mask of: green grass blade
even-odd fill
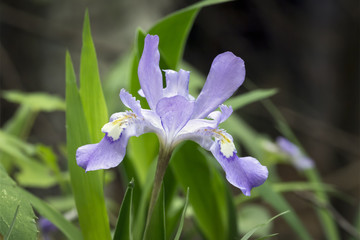
[[[92,144],[98,142],[102,139],[104,134],[100,131],[103,125],[108,122],[108,116],[106,103],[103,95],[98,68],[96,53],[93,41],[91,35],[90,27],[90,23],[88,11],[86,11],[84,20],[82,49],[81,53],[80,72],[80,94],[85,115]]]
[[[85,173],[84,170],[77,165],[75,157],[76,149],[82,145],[90,143],[90,138],[85,117],[82,106],[79,93],[77,88],[75,75],[69,52],[66,55],[66,114],[67,136],[67,143],[68,165],[70,173],[72,187],[78,212],[81,229],[83,233],[84,239],[109,239],[111,238],[103,191],[103,171],[96,171]]]
[[[12,231],[15,224],[15,221],[18,214],[18,212],[20,205],[17,206],[17,207],[12,221],[8,232],[7,233],[4,238],[4,240],[8,240],[10,236]]]
[[[323,208],[315,207],[318,216],[321,221],[322,227],[325,234],[329,240],[336,240],[340,239],[340,237],[337,226],[333,218],[333,216],[331,212],[326,209],[328,208]],[[329,202],[325,188],[323,188],[321,179],[316,169],[306,169],[308,170],[304,171],[305,176],[309,179],[309,181],[317,187],[314,192],[315,192],[315,196],[319,203],[325,205],[329,204]]]
[[[129,240],[133,239],[132,234],[132,204],[133,194],[134,184],[134,180],[132,179],[130,183],[129,183],[122,202],[116,227],[114,235],[113,240]]]
[[[234,111],[242,107],[254,102],[265,99],[274,95],[277,93],[277,89],[257,89],[259,90],[254,90],[244,94],[231,98],[225,102],[225,105],[232,106],[232,107]]]
[[[268,224],[277,218],[285,214],[289,213],[289,211],[284,211],[286,212],[283,212],[273,217],[266,222],[257,226],[246,234],[245,236],[240,239],[242,240],[248,240],[253,234],[255,232],[260,228]]]
[[[180,238],[183,227],[186,211],[188,205],[189,199],[189,186],[187,189],[186,197],[182,213],[180,220],[180,221],[179,225],[178,230],[174,239],[175,240],[179,240]]]

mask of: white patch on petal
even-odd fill
[[[107,123],[102,127],[101,131],[107,134],[107,136],[112,138],[113,141],[115,141],[119,139],[123,130],[137,117],[134,113],[130,112],[125,112],[121,114],[118,115],[120,116],[111,122]]]
[[[236,150],[234,143],[231,140],[227,138],[220,141],[220,150],[223,155],[227,158],[231,158]]]
[[[219,141],[220,147],[220,152],[227,158],[229,158],[233,156],[236,151],[236,149],[232,139],[224,130],[220,129],[204,129],[206,133],[207,132],[211,134],[211,135]]]

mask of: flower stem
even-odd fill
[[[146,239],[147,232],[153,212],[156,203],[160,192],[164,175],[172,154],[172,148],[163,147],[165,146],[161,144],[160,145],[158,160],[157,165],[154,182],[151,196],[147,217],[143,239]]]

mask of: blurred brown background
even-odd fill
[[[228,50],[243,58],[246,63],[247,77],[261,88],[277,88],[281,91],[272,99],[281,110],[312,158],[314,159],[325,182],[333,185],[353,199],[352,204],[333,197],[332,202],[337,211],[350,222],[354,221],[360,197],[359,188],[360,155],[359,134],[359,71],[360,67],[359,28],[359,0],[321,0],[317,1],[283,0],[259,1],[241,0],[204,8],[197,17],[185,50],[184,59],[206,74],[213,59],[217,54]],[[85,8],[89,9],[93,35],[100,65],[100,74],[104,78],[115,61],[130,49],[138,25],[145,30],[164,15],[196,2],[188,0],[168,1],[124,0],[92,1],[17,0],[3,0],[0,4],[0,76],[1,90],[16,89],[28,92],[41,91],[64,96],[64,58],[66,49],[70,50],[77,71],[81,47],[81,30]],[[30,137],[30,142],[42,142],[52,145],[65,141],[64,113],[52,113],[40,115]],[[274,138],[279,134],[274,127],[274,122],[264,108],[259,104],[253,104],[240,112],[259,132],[263,132]],[[315,239],[323,239],[321,228],[307,202],[292,194],[287,194],[288,199],[293,203]],[[1,99],[1,112],[0,119],[2,124],[14,114],[17,106]],[[285,180],[297,180],[302,178],[289,166],[280,166],[280,176]],[[280,232],[279,239],[290,239],[293,235],[280,219],[276,224],[276,232]]]

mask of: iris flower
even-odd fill
[[[314,163],[312,159],[304,155],[299,148],[299,147],[294,144],[287,139],[283,137],[278,137],[276,141],[277,144],[282,152],[284,152],[289,158],[294,167],[299,170],[304,170],[309,169],[314,167]]]
[[[88,171],[112,168],[120,164],[124,157],[129,137],[139,136],[145,133],[152,132],[156,133],[159,139],[160,147],[158,167],[161,158],[165,155],[168,159],[163,168],[164,172],[172,152],[176,145],[185,140],[191,140],[196,142],[202,147],[211,152],[225,171],[227,180],[233,185],[237,187],[246,195],[250,195],[251,189],[264,183],[268,175],[267,167],[261,165],[255,158],[249,157],[239,158],[231,135],[224,130],[219,128],[219,124],[225,121],[232,113],[232,108],[221,104],[231,96],[244,81],[245,73],[244,61],[230,52],[219,54],[214,60],[202,90],[196,99],[189,94],[188,88],[190,72],[183,70],[176,71],[172,70],[164,70],[166,79],[166,87],[163,88],[162,72],[159,67],[160,55],[158,49],[159,37],[155,35],[146,35],[143,53],[139,63],[138,72],[141,88],[138,93],[147,100],[150,109],[142,109],[139,102],[123,88],[120,92],[120,98],[124,105],[131,110],[115,113],[110,117],[110,121],[103,126],[101,130],[106,135],[99,143],[86,145],[78,148],[76,155],[78,165]],[[220,107],[220,111],[215,110]]]

